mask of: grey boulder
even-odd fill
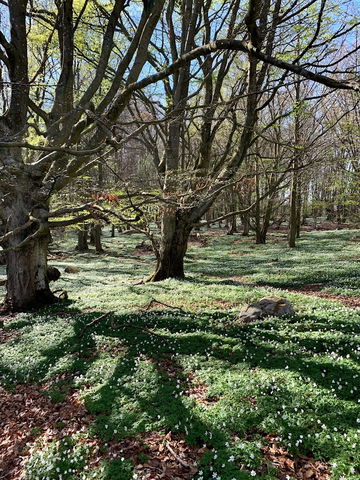
[[[295,313],[294,309],[292,305],[287,299],[281,297],[277,297],[265,297],[258,301],[251,304],[245,309],[241,311],[237,318],[238,321],[242,323],[249,323],[269,316],[280,317],[287,315],[292,315]]]

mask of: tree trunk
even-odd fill
[[[96,223],[93,227],[94,243],[96,251],[96,253],[102,253],[104,252],[101,241],[102,228],[101,224]]]
[[[290,200],[290,216],[289,221],[288,244],[289,248],[294,248],[296,245],[296,238],[298,237],[299,229],[299,220],[300,216],[299,207],[299,173],[298,168],[302,162],[301,163],[301,144],[302,140],[301,135],[301,125],[300,112],[297,112],[295,118],[294,144],[300,151],[295,153],[292,165],[293,169],[292,178]],[[299,103],[301,99],[300,85],[300,81],[298,80],[295,85],[296,95],[296,101]]]
[[[81,252],[85,252],[89,250],[88,243],[88,225],[83,225],[78,231],[78,242],[76,248],[77,251]]]
[[[255,165],[256,170],[255,181],[256,204],[255,207],[255,240],[256,244],[264,244],[266,240],[266,232],[264,233],[262,226],[261,206],[260,191],[260,185],[259,162],[256,156]]]
[[[19,176],[19,189],[12,203],[6,209],[8,216],[6,231],[11,232],[29,223],[29,227],[20,230],[11,236],[3,246],[5,251],[7,279],[6,285],[7,289],[5,300],[1,308],[4,311],[22,311],[48,304],[54,303],[57,299],[51,292],[47,275],[47,263],[48,245],[51,239],[50,232],[47,221],[47,205],[42,204],[41,208],[32,206],[36,200],[31,198],[29,192],[35,191],[29,178],[26,190],[21,187],[22,183]],[[39,221],[30,223],[30,214]]]
[[[297,206],[296,225],[296,238],[300,238],[301,224],[302,196],[301,188],[300,179],[298,179],[298,183],[297,200]]]
[[[237,226],[237,217],[236,215],[232,215],[230,219],[230,230],[228,231],[228,235],[233,235],[234,233],[238,233]],[[232,189],[231,194],[231,207],[232,211],[236,211],[237,205],[236,196],[234,191]]]
[[[237,227],[236,216],[237,215],[233,215],[231,218],[231,225],[230,229],[227,234],[229,235],[233,235],[234,233],[238,233]]]
[[[95,223],[91,223],[90,225],[89,234],[89,241],[90,245],[95,246]]]
[[[273,209],[273,203],[272,198],[268,198],[267,202],[264,215],[262,221],[262,226],[261,224],[257,225],[256,232],[256,243],[259,244],[265,244],[267,239],[268,230],[270,225],[270,220]]]
[[[7,253],[7,292],[3,308],[10,311],[22,311],[53,303],[57,300],[50,290],[47,275],[47,254],[48,250],[49,236],[44,236],[30,243],[24,248],[12,250]]]
[[[182,279],[185,277],[184,272],[184,259],[187,248],[188,239],[194,223],[190,223],[189,218],[179,210],[172,212],[164,212],[161,227],[161,241],[157,265],[156,271],[149,279],[149,281],[160,281],[169,278],[175,278]]]
[[[293,249],[296,245],[297,231],[297,217],[298,219],[297,210],[297,189],[298,185],[297,172],[298,171],[294,170],[292,178],[291,194],[290,201],[290,212],[289,225],[288,242],[288,246]],[[297,168],[297,164],[294,160],[294,167]]]
[[[250,216],[249,212],[244,213],[246,214],[241,215],[241,220],[243,227],[242,237],[243,236],[249,236],[250,229],[250,225],[249,216]]]

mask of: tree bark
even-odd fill
[[[47,251],[50,236],[45,236],[28,244],[27,248],[16,249],[7,253],[7,292],[2,309],[9,311],[23,311],[53,303],[58,299],[52,293],[49,288],[49,282],[47,276]]]
[[[88,243],[88,225],[83,225],[78,231],[78,242],[76,248],[77,251],[81,252],[85,252],[89,250]]]
[[[175,212],[165,211],[162,218],[161,233],[161,240],[156,271],[149,279],[149,281],[160,281],[169,278],[174,278],[181,279],[185,278],[184,271],[184,258],[186,253],[188,240],[194,222],[190,222],[189,217],[180,210]]]
[[[97,223],[93,226],[94,243],[96,252],[97,253],[102,253],[104,252],[101,241],[102,228],[101,224]]]
[[[233,215],[230,220],[231,220],[230,228],[228,232],[228,235],[233,235],[234,233],[238,233],[237,226],[237,219],[236,215]]]
[[[242,215],[241,217],[241,221],[243,226],[243,229],[242,236],[249,236],[250,230],[250,221],[249,219],[250,215],[248,211],[247,213]]]
[[[238,216],[234,215],[230,218],[230,228],[228,232],[228,235],[233,235],[234,233],[238,233],[237,226],[237,217]],[[232,189],[231,194],[231,207],[232,211],[236,211],[237,207],[237,204],[235,192]]]
[[[288,238],[288,246],[293,249],[296,245],[297,231],[297,195],[298,181],[297,177],[298,173],[295,169],[292,178],[290,205],[289,231]],[[294,159],[294,168],[296,168],[298,163]]]
[[[19,181],[16,199],[7,209],[9,214],[6,229],[7,233],[16,230],[25,224],[29,224],[28,228],[22,229],[17,233],[11,236],[3,245],[5,251],[7,279],[6,285],[7,289],[5,300],[1,308],[4,311],[22,311],[53,303],[58,300],[50,291],[47,273],[47,261],[48,245],[51,240],[50,232],[47,221],[47,206],[43,204],[40,210],[35,200],[29,193],[35,191],[28,182],[26,189],[21,188],[21,181]],[[32,217],[38,219],[31,222]]]
[[[292,165],[293,167],[291,188],[290,203],[289,231],[288,234],[288,246],[292,248],[296,247],[296,238],[298,237],[300,212],[299,211],[299,173],[298,168],[301,163],[301,150],[299,152],[295,152]],[[295,117],[295,124],[294,141],[296,149],[301,149],[301,144],[302,140],[301,135],[301,123],[300,112],[298,111]],[[300,105],[301,97],[300,87],[301,88],[299,78],[295,84],[296,100],[297,104]]]

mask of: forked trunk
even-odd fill
[[[263,228],[258,229],[260,230],[256,230],[256,234],[255,241],[256,244],[266,244],[267,232],[266,230],[265,232]]]
[[[161,241],[156,271],[149,279],[149,281],[160,281],[169,278],[175,278],[182,279],[185,277],[184,270],[184,258],[186,253],[189,235],[192,229],[192,225],[187,216],[183,215],[181,211],[171,212],[168,211],[163,214],[161,229]]]
[[[19,248],[15,247],[24,241],[27,235],[31,235],[30,231],[11,239],[11,244],[6,253],[7,291],[2,310],[9,311],[25,311],[29,309],[53,303],[58,299],[51,292],[47,275],[47,260],[48,246],[50,239],[50,233],[46,227],[41,234]]]
[[[227,234],[229,235],[233,235],[234,233],[238,233],[237,226],[236,215],[233,215],[231,218],[231,225],[229,230]]]
[[[7,292],[3,308],[10,311],[24,311],[33,308],[56,302],[56,297],[51,293],[47,276],[47,256],[48,238],[44,237],[32,242],[24,248],[14,250],[7,252]]]
[[[17,177],[17,189],[11,191],[12,195],[7,198],[4,210],[7,220],[4,224],[4,231],[10,235],[3,245],[6,261],[6,269],[7,275],[5,300],[1,307],[2,311],[23,311],[56,302],[57,298],[50,292],[47,274],[47,260],[48,246],[51,239],[48,223],[48,207],[47,200],[35,195],[37,184],[33,183],[31,177],[23,177],[20,173]]]

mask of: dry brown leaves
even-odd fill
[[[107,454],[110,458],[119,457],[129,458],[133,461],[138,478],[142,480],[186,480],[191,478],[198,470],[196,465],[198,461],[205,452],[205,448],[193,447],[189,446],[181,436],[170,432],[166,434],[156,431],[142,435],[140,439],[130,437],[117,442],[110,443]]]
[[[285,480],[289,478],[294,478],[300,480],[330,480],[330,471],[327,463],[315,459],[310,456],[302,456],[298,458],[294,458],[289,452],[279,445],[276,434],[272,434],[265,437],[267,444],[262,449],[263,455],[266,460],[270,462],[272,466],[278,470],[278,476],[281,480]]]
[[[352,308],[360,308],[360,297],[351,297],[333,293],[323,292],[321,288],[324,288],[325,284],[319,283],[315,283],[313,284],[305,284],[298,288],[286,288],[291,292],[304,294],[309,295],[318,296],[316,297],[332,300],[336,300],[340,302],[345,306]]]
[[[13,391],[9,392],[2,388],[0,392],[0,422],[1,426],[0,447],[0,477],[6,473],[6,479],[16,480],[20,479],[23,470],[22,463],[29,453],[29,448],[39,436],[45,436],[48,441],[63,437],[78,432],[91,421],[83,406],[74,392],[68,394],[64,402],[52,403],[50,399],[45,393],[47,386],[28,385],[17,385]]]
[[[21,332],[20,332],[16,330],[0,330],[0,344],[5,343],[18,337],[21,335]]]
[[[201,403],[206,405],[210,405],[216,403],[221,398],[218,396],[209,396],[208,387],[204,384],[199,381],[193,374],[189,373],[187,376],[187,387],[183,395],[193,398],[197,401]]]
[[[16,385],[14,392],[9,392],[4,389],[0,389],[0,421],[2,428],[2,433],[0,439],[0,477],[9,480],[19,480],[23,477],[26,460],[39,446],[86,430],[92,419],[87,413],[76,392],[69,393],[63,402],[53,403],[45,393],[49,385],[28,385]],[[152,432],[143,435],[139,438],[131,437],[108,443],[106,450],[100,453],[103,442],[98,438],[85,438],[81,439],[90,447],[90,454],[88,460],[88,468],[96,466],[104,459],[125,458],[132,460],[139,478],[143,480],[188,480],[197,472],[196,464],[206,448],[190,447],[180,435],[172,435],[172,433]]]
[[[314,283],[312,284],[305,284],[299,287],[294,288],[290,287],[284,287],[283,290],[287,290],[292,292],[297,293],[315,296],[326,299],[339,301],[341,303],[345,306],[351,308],[360,308],[360,297],[351,297],[333,293],[323,292],[322,290],[326,285],[322,283]],[[249,286],[256,286],[258,285],[243,277],[231,276],[223,276],[215,274],[206,274],[209,276],[213,276],[218,278],[225,279],[237,282]],[[271,287],[271,285],[260,285],[263,287]]]

